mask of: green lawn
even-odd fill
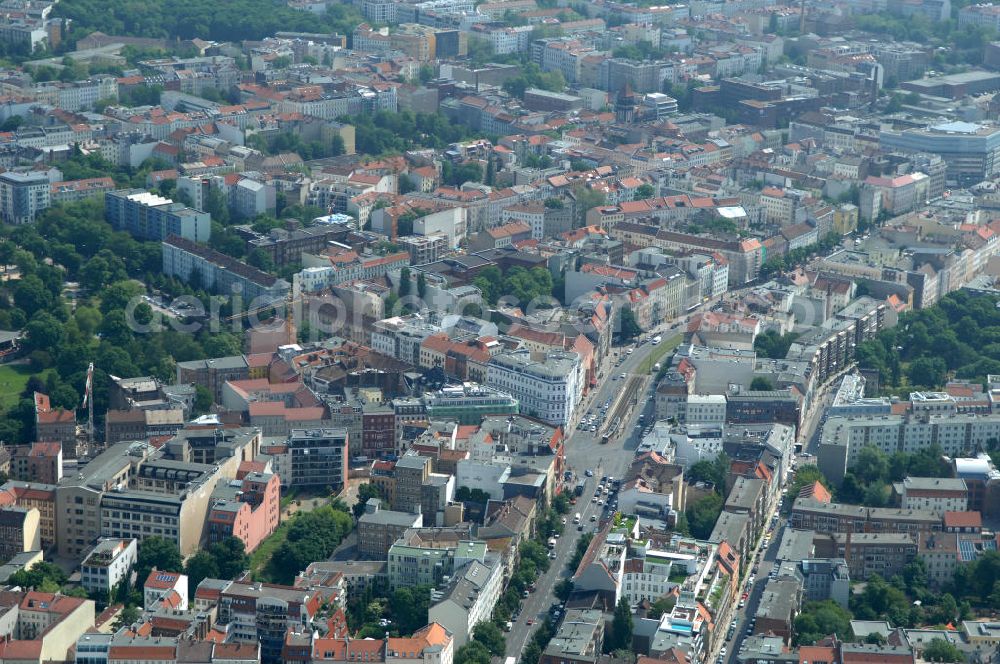
[[[266,567],[274,553],[287,539],[288,533],[289,521],[284,519],[275,532],[266,538],[250,556],[250,569],[254,579],[266,578]]]
[[[16,365],[0,365],[0,407],[6,410],[17,404],[19,398],[31,376],[35,374],[26,363]],[[46,379],[49,369],[36,374],[44,381]]]
[[[653,365],[659,362],[667,355],[675,350],[683,340],[683,335],[679,333],[671,337],[663,339],[660,344],[654,347],[645,360],[639,366],[636,372],[639,374],[651,372]]]

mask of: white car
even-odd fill
[[[588,477],[593,477],[594,474],[592,470],[591,469],[587,469],[585,472],[585,476]]]

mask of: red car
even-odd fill
[[[526,625],[530,626],[534,624],[534,619],[530,619],[530,618],[526,620]]]
[[[747,600],[750,593],[744,592],[741,597],[742,600]]]

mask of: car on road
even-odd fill
[[[592,497],[592,503],[596,503],[598,499],[598,498],[596,495]]]
[[[566,517],[563,517],[561,520],[562,525],[566,525],[567,524],[567,520]]]
[[[619,377],[621,379],[625,379],[626,377],[626,373],[621,373]]]
[[[528,590],[524,590],[522,594],[523,599],[524,598],[528,598],[530,593],[529,592]],[[530,620],[529,623],[530,625]]]
[[[588,477],[593,477],[594,475],[593,471],[591,469],[587,469],[585,472],[585,476]]]
[[[535,621],[533,621],[535,620],[530,618],[526,620],[526,625],[529,626],[533,625]]]

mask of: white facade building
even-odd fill
[[[109,597],[112,591],[117,585],[128,577],[137,560],[137,541],[133,539],[109,539],[101,539],[81,565],[81,584],[89,593],[103,593]]]
[[[582,377],[583,369],[579,354],[568,351],[550,351],[542,361],[534,360],[527,349],[499,354],[492,358],[487,369],[487,385],[506,391],[519,400],[522,414],[536,417],[548,423],[563,426],[569,422],[579,401],[584,383]]]
[[[487,559],[485,564],[477,561],[472,562],[460,570],[456,570],[456,574],[450,585],[442,592],[432,592],[432,604],[428,612],[428,621],[439,623],[451,633],[456,647],[460,647],[468,642],[476,625],[489,620],[501,594],[503,583],[502,565],[495,559]]]

